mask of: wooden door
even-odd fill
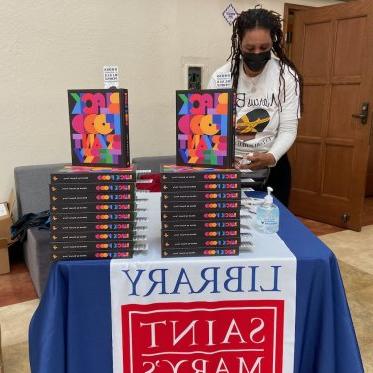
[[[292,48],[293,44],[292,42],[293,34],[293,30],[295,15],[298,12],[304,10],[311,9],[314,7],[308,6],[289,3],[285,3],[284,7],[283,29],[286,40],[285,46],[286,48],[286,53],[289,59],[293,60]]]
[[[371,133],[370,145],[371,143],[370,149],[370,153],[369,157],[367,174],[366,185],[366,197],[373,197],[373,144],[373,130]]]
[[[304,77],[304,113],[300,121],[297,139],[290,155],[293,173],[293,184],[290,207],[295,214],[319,221],[360,231],[365,190],[373,100],[373,0],[359,0],[343,4],[319,8],[298,12],[295,17],[293,55],[294,60]],[[366,124],[352,115],[360,114],[364,101],[370,103]]]

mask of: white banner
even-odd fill
[[[293,372],[294,357],[296,290],[296,258],[277,235],[255,234],[253,241],[255,248],[236,257],[215,257],[162,259],[160,245],[160,193],[147,193],[149,221],[149,252],[126,260],[111,260],[111,289],[113,354],[113,373],[289,373]]]

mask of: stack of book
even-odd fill
[[[238,255],[241,242],[240,229],[241,188],[240,177],[240,172],[234,169],[222,169],[198,168],[170,165],[163,165],[161,169],[161,219],[162,223],[161,240],[162,257],[211,256]]]
[[[135,192],[136,172],[134,168],[121,169],[117,168],[96,168],[68,166],[51,175],[50,192],[51,232],[50,244],[52,260],[97,259],[131,258],[134,250],[146,245],[146,237],[140,233],[144,227],[138,225],[139,219],[136,209],[136,196]]]

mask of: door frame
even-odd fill
[[[306,10],[314,7],[312,6],[301,5],[293,3],[286,3],[288,2],[284,3],[284,14],[283,18],[284,24],[284,34],[285,34],[287,30],[287,26],[290,12],[293,11],[297,11]]]
[[[290,13],[292,12],[296,12],[300,11],[314,8],[313,6],[299,5],[300,4],[290,3],[284,3],[283,29],[284,39],[284,44],[287,55],[289,55],[288,31],[288,26]]]
[[[314,8],[314,6],[295,4],[297,3],[290,3],[286,2],[284,3],[283,22],[283,32],[285,36],[287,35],[287,31],[289,15],[291,11],[300,11]],[[353,0],[339,0],[341,3],[351,1],[355,1]]]

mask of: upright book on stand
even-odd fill
[[[176,91],[176,151],[177,155],[176,160],[178,165],[221,168],[232,168],[234,164],[234,90],[227,90],[215,89],[217,90],[183,91]]]
[[[68,90],[68,98],[71,140],[72,160],[72,165],[97,166],[130,167],[129,138],[128,101],[128,93],[126,89],[78,89],[76,90]]]

